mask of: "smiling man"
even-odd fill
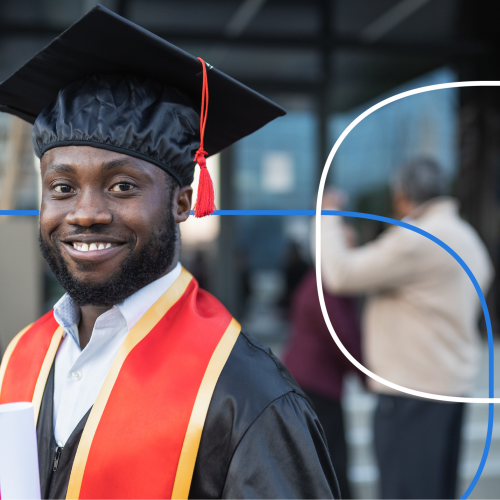
[[[200,216],[213,210],[213,194],[204,159],[204,147],[213,154],[285,113],[281,108],[213,68],[195,58],[98,5],[0,86],[0,109],[34,122],[33,147],[41,160],[42,202],[40,213],[40,242],[42,253],[66,292],[53,310],[18,334],[6,351],[0,370],[0,402],[33,401],[37,426],[42,498],[338,498],[338,488],[322,429],[307,399],[281,363],[264,347],[247,334],[215,298],[199,288],[196,280],[179,264],[179,224],[188,219],[192,206],[192,181],[196,158],[201,168],[200,195],[193,210]],[[207,107],[209,81],[211,110],[204,138],[206,114],[198,111]]]
[[[43,196],[40,223],[40,242],[42,253],[59,281],[68,293],[65,300],[80,306],[81,316],[78,326],[79,345],[82,349],[88,344],[97,318],[111,307],[120,303],[150,283],[177,270],[174,274],[179,274],[178,257],[179,244],[178,223],[187,219],[190,210],[192,189],[188,186],[179,187],[169,174],[143,160],[119,153],[88,146],[63,146],[48,150],[42,157],[41,164]]]

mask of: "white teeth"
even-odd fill
[[[80,242],[73,242],[73,246],[76,250],[83,251],[90,251],[103,250],[109,248],[110,248],[114,245],[112,243],[94,242],[89,244]]]

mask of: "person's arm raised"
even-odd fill
[[[415,234],[408,230],[394,227],[387,230],[378,238],[371,243],[355,248],[350,247],[341,218],[337,216],[322,216],[322,278],[325,289],[333,293],[345,293],[349,294],[368,293],[384,289],[390,289],[406,283],[415,275],[416,269],[412,265],[417,247],[422,243],[422,236]],[[322,210],[340,210],[339,206],[335,204],[336,197],[324,194]],[[315,243],[315,237],[313,233],[313,247]]]

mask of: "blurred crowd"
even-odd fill
[[[379,469],[381,498],[455,498],[464,403],[438,401],[401,392],[385,384],[383,380],[416,391],[438,395],[465,397],[470,395],[478,369],[480,353],[480,335],[478,329],[480,303],[475,289],[463,268],[442,246],[409,229],[393,225],[368,244],[355,246],[352,232],[340,217],[322,216],[322,260],[321,265],[324,299],[329,319],[338,338],[347,351],[380,379],[365,378],[343,354],[332,339],[321,310],[318,297],[315,272],[311,269],[295,287],[289,299],[291,307],[291,335],[284,354],[284,362],[312,402],[324,428],[343,498],[351,498],[347,473],[347,450],[341,401],[344,376],[355,370],[378,399],[373,421],[374,449]],[[474,229],[460,217],[457,201],[448,195],[448,182],[444,172],[433,159],[418,158],[402,166],[393,178],[391,188],[394,216],[436,237],[455,251],[472,271],[485,295],[495,273],[487,251]],[[342,195],[329,189],[323,196],[323,210],[342,210]],[[362,295],[365,299],[359,315],[359,299]]]

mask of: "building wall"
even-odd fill
[[[42,258],[39,251],[37,238],[38,230],[38,218],[34,216],[3,216],[0,220],[0,352],[3,353],[9,342],[20,330],[38,318],[41,313],[43,287],[42,278]]]

